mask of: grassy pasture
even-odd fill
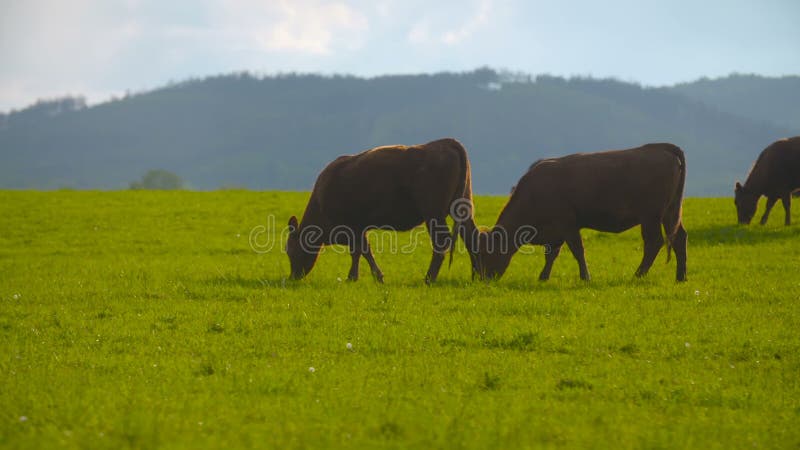
[[[358,283],[345,282],[350,257],[334,248],[324,252],[310,276],[301,282],[287,282],[288,262],[278,243],[266,254],[252,251],[248,235],[258,225],[283,226],[291,214],[301,215],[308,193],[222,191],[218,192],[0,192],[0,448],[537,448],[541,447],[730,448],[797,448],[800,436],[800,225],[784,228],[780,206],[767,226],[738,227],[732,199],[687,199],[684,214],[689,237],[689,282],[676,285],[674,260],[667,266],[663,251],[645,280],[632,278],[642,254],[638,228],[619,235],[583,232],[592,282],[580,282],[576,263],[565,247],[547,284],[535,281],[544,261],[541,249],[515,257],[503,279],[493,285],[470,281],[467,255],[457,254],[451,270],[443,269],[438,284],[427,288],[422,282],[431,252],[425,235],[414,252],[392,254],[389,246],[375,256],[387,279],[384,285],[374,283],[364,262]],[[500,197],[479,197],[476,202],[478,224],[491,225],[505,201]],[[398,247],[409,242],[412,232],[398,237]]]

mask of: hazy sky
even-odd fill
[[[293,71],[367,75],[470,70],[483,65],[535,74],[611,76],[648,85],[660,85],[739,72],[772,75],[800,74],[800,0],[585,1],[463,0],[370,0],[338,1],[316,0],[196,0],[190,1],[126,0],[0,0],[0,111],[26,106],[37,99],[80,93],[94,103],[115,94],[158,87],[172,80],[245,70],[268,74]]]

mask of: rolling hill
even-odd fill
[[[799,97],[798,77],[774,79],[751,76],[708,80],[666,88],[647,88],[618,81],[502,73],[485,68],[471,72],[367,78],[288,74],[264,77],[243,73],[190,80],[88,107],[78,98],[38,103],[27,109],[0,115],[0,189],[121,189],[150,169],[166,169],[181,175],[195,190],[234,186],[254,189],[309,190],[322,167],[336,156],[376,146],[397,143],[413,144],[448,136],[459,138],[471,154],[475,191],[482,193],[506,193],[533,160],[575,152],[630,147],[648,142],[669,141],[681,146],[687,154],[689,196],[729,196],[735,178],[743,178],[753,160],[764,147],[779,137],[800,134],[800,104],[784,100]],[[765,106],[774,96],[783,98],[780,108],[770,109]],[[749,86],[738,90],[730,86],[740,84]]]

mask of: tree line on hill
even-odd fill
[[[800,134],[800,93],[800,77],[768,78],[750,75],[738,75],[653,89],[611,79],[570,78],[502,72],[483,67],[470,72],[383,76],[372,78],[294,74],[264,76],[242,73],[195,79],[88,107],[81,97],[39,102],[29,108],[0,115],[0,189],[119,189],[131,186],[149,170],[157,169],[179,175],[192,188],[208,190],[231,185],[254,189],[310,190],[319,171],[336,156],[381,145],[420,143],[446,136],[458,138],[469,149],[476,193],[505,193],[535,159],[583,151],[633,147],[648,142],[672,142],[685,149],[688,169],[687,194],[694,196],[730,195],[735,179],[743,179],[759,152],[777,138]]]

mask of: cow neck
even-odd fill
[[[757,194],[763,194],[765,190],[767,182],[767,165],[763,158],[759,157],[750,172],[744,184],[744,189],[749,192]]]
[[[514,238],[516,234],[524,224],[522,222],[523,211],[520,206],[522,199],[514,195],[513,194],[503,209],[497,221],[495,227],[502,226],[506,231],[510,249],[514,252],[518,250],[520,246]]]
[[[300,223],[299,228],[302,234],[304,229],[310,226],[317,227],[321,230],[322,244],[328,244],[328,240],[327,238],[330,231],[327,218],[323,214],[316,199],[312,194],[312,197],[309,201]]]
[[[505,233],[504,239],[506,240],[507,250],[506,254],[509,259],[518,251],[521,245],[520,245],[515,237],[520,230],[522,225],[518,221],[508,217],[514,214],[509,214],[506,207],[501,214],[495,226],[493,227],[492,232],[496,233],[500,232]]]

